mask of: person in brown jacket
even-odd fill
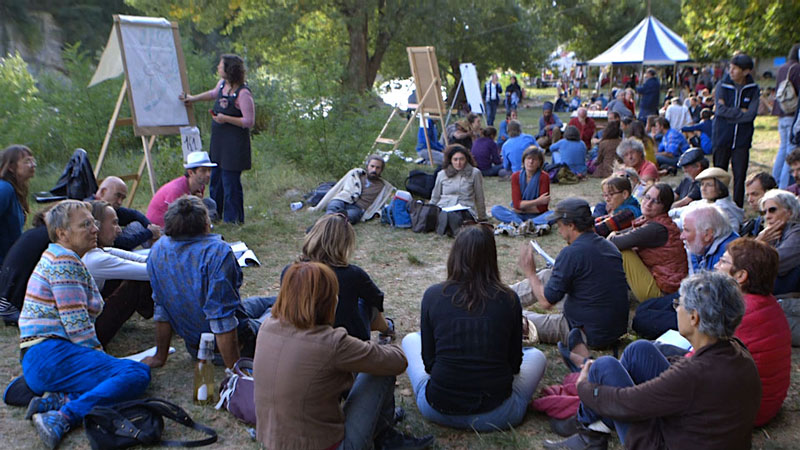
[[[670,363],[651,341],[638,340],[626,348],[620,360],[607,356],[585,362],[576,384],[581,403],[577,417],[577,433],[562,442],[545,441],[545,449],[606,449],[611,428],[615,428],[624,447],[630,449],[721,449],[730,450],[751,448],[752,428],[761,400],[761,384],[755,362],[743,343],[733,336],[745,313],[745,304],[736,281],[728,275],[716,272],[701,272],[686,279],[681,283],[680,296],[674,303],[677,312],[679,333],[691,343],[693,350]],[[583,354],[584,346],[578,345],[574,351],[575,359],[581,362],[588,353]]]
[[[591,176],[595,178],[606,178],[612,175],[615,162],[621,161],[617,154],[617,148],[621,141],[622,134],[620,130],[620,121],[609,121],[603,132],[602,137],[598,144],[598,152],[593,164],[595,168]]]
[[[395,407],[394,394],[395,377],[405,370],[407,362],[402,350],[398,345],[380,345],[375,342],[366,342],[348,335],[346,328],[332,328],[337,303],[338,281],[333,271],[324,264],[313,262],[298,262],[287,268],[271,317],[264,321],[259,331],[254,362],[254,397],[257,421],[257,439],[266,449],[352,449],[373,448],[373,443],[382,449],[424,449],[433,443],[433,436],[416,438],[399,433],[393,428]],[[341,402],[343,394],[349,391],[346,400]]]

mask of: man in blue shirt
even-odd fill
[[[153,292],[157,355],[142,361],[152,367],[159,367],[165,363],[173,330],[184,339],[187,351],[196,356],[201,333],[215,334],[217,348],[226,367],[231,369],[240,356],[240,343],[245,346],[241,353],[253,353],[258,326],[263,317],[273,302],[272,298],[251,298],[241,302],[238,290],[242,282],[242,273],[231,247],[218,235],[210,233],[210,222],[207,210],[201,199],[193,196],[184,196],[172,202],[165,216],[165,236],[153,245],[147,261],[147,268]]]
[[[588,202],[582,199],[571,197],[559,202],[549,218],[550,223],[558,223],[558,232],[568,245],[558,254],[546,283],[537,273],[530,245],[525,246],[519,260],[520,267],[526,274],[529,292],[520,292],[526,282],[512,286],[525,304],[527,298],[536,301],[537,306],[549,310],[563,300],[563,313],[543,314],[529,312],[525,314],[535,325],[541,341],[547,343],[566,341],[569,331],[574,328],[582,328],[590,347],[599,348],[611,346],[627,331],[629,306],[628,297],[628,287],[623,268],[621,254],[614,245],[594,232],[594,222]]]
[[[533,136],[521,132],[521,125],[519,121],[515,120],[511,120],[508,125],[507,129],[509,138],[502,147],[502,161],[503,167],[498,174],[500,177],[509,177],[514,172],[521,170],[522,166],[522,154],[528,147],[536,145],[536,141]]]
[[[663,136],[656,153],[656,157],[659,167],[667,166],[669,170],[677,171],[677,164],[680,157],[689,147],[689,144],[681,132],[676,129],[670,127],[669,121],[663,117],[658,117],[655,121],[654,130],[655,134],[662,134]]]

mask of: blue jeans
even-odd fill
[[[800,290],[800,266],[793,269],[785,275],[777,277],[774,286],[773,293],[776,295],[797,292]]]
[[[637,307],[632,324],[632,328],[641,337],[647,339],[656,339],[669,329],[677,330],[678,328],[676,311],[674,309],[672,303],[674,299],[678,298],[678,292],[661,297],[649,299],[643,302]]]
[[[241,171],[234,171],[224,170],[215,166],[212,170],[210,184],[210,195],[217,205],[217,211],[221,213],[224,222],[231,223],[244,223],[243,191],[241,181]]]
[[[494,126],[494,123],[499,102],[499,100],[494,100],[486,102],[487,110],[487,116],[486,118],[488,126]]]
[[[785,162],[787,155],[796,147],[790,142],[791,130],[794,119],[792,116],[778,118],[778,130],[780,139],[780,143],[778,151],[772,171],[773,178],[777,181],[779,189],[786,189],[790,183],[790,166]]]
[[[421,336],[419,332],[407,334],[401,343],[408,362],[407,373],[414,391],[418,408],[422,416],[431,421],[444,426],[463,429],[472,429],[479,432],[502,430],[516,426],[522,422],[533,394],[544,373],[546,362],[544,354],[536,348],[524,348],[523,353],[523,358],[519,373],[514,376],[511,396],[494,410],[474,415],[449,415],[440,413],[428,404],[426,397],[426,388],[430,376],[425,370],[421,354]]]
[[[492,165],[490,168],[481,170],[481,172],[484,177],[493,176],[498,176],[499,172],[503,168],[502,164],[498,164],[496,165]]]
[[[671,365],[664,356],[652,342],[644,340],[632,342],[624,351],[619,361],[610,356],[601,356],[590,366],[588,378],[589,382],[603,385],[621,387],[630,387],[640,384],[657,377]],[[599,420],[603,421],[607,426],[615,428],[620,440],[623,444],[630,423],[602,418],[593,411],[581,403],[577,416],[578,421],[585,425],[589,425]]]
[[[512,223],[516,225],[519,225],[528,220],[535,218],[539,214],[516,213],[512,210],[502,205],[496,205],[491,208],[491,216],[503,223]]]
[[[669,154],[671,155],[656,155],[656,159],[659,166],[666,165],[677,169],[677,163],[680,157]]]
[[[68,393],[70,401],[59,410],[68,417],[71,426],[77,426],[95,405],[105,406],[137,398],[145,391],[150,381],[150,367],[139,362],[115,358],[101,351],[77,345],[63,339],[48,339],[29,348],[22,359],[22,365],[24,378],[30,389],[40,395],[46,392]]]
[[[346,215],[351,224],[355,224],[359,222],[365,211],[353,203],[347,203],[341,200],[331,200],[327,206],[326,213],[329,214],[341,213]]]
[[[364,373],[359,373],[348,395],[344,405],[345,423],[345,436],[337,449],[346,450],[365,449],[372,448],[374,439],[393,425],[395,404],[394,397],[395,376],[376,376]]]

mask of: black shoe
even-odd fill
[[[427,448],[433,444],[436,439],[431,435],[418,438],[410,435],[403,434],[392,428],[385,432],[380,440],[379,445],[376,445],[376,449],[381,450],[421,450]]]
[[[545,440],[542,446],[546,449],[577,450],[608,450],[608,444],[609,434],[593,431],[579,425],[577,433],[566,439],[559,441]]]
[[[394,423],[395,425],[403,421],[406,415],[405,409],[399,406],[395,408],[394,415]]]
[[[561,419],[549,418],[549,423],[552,431],[560,436],[565,437],[570,437],[578,432],[577,421],[576,416],[572,416],[565,419]]]

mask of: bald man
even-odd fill
[[[115,210],[119,220],[119,225],[124,229],[114,242],[114,247],[126,250],[132,250],[140,245],[154,243],[161,235],[161,228],[157,225],[151,223],[144,214],[134,209],[122,207],[122,203],[126,199],[128,190],[124,181],[118,177],[110,176],[105,178],[94,195],[88,200],[103,200],[110,204]]]
[[[593,119],[588,117],[588,112],[586,108],[581,107],[577,109],[576,117],[574,117],[569,121],[568,126],[571,125],[577,127],[580,133],[580,138],[585,144],[587,149],[591,149],[593,145],[591,141],[597,130],[596,125]]]

